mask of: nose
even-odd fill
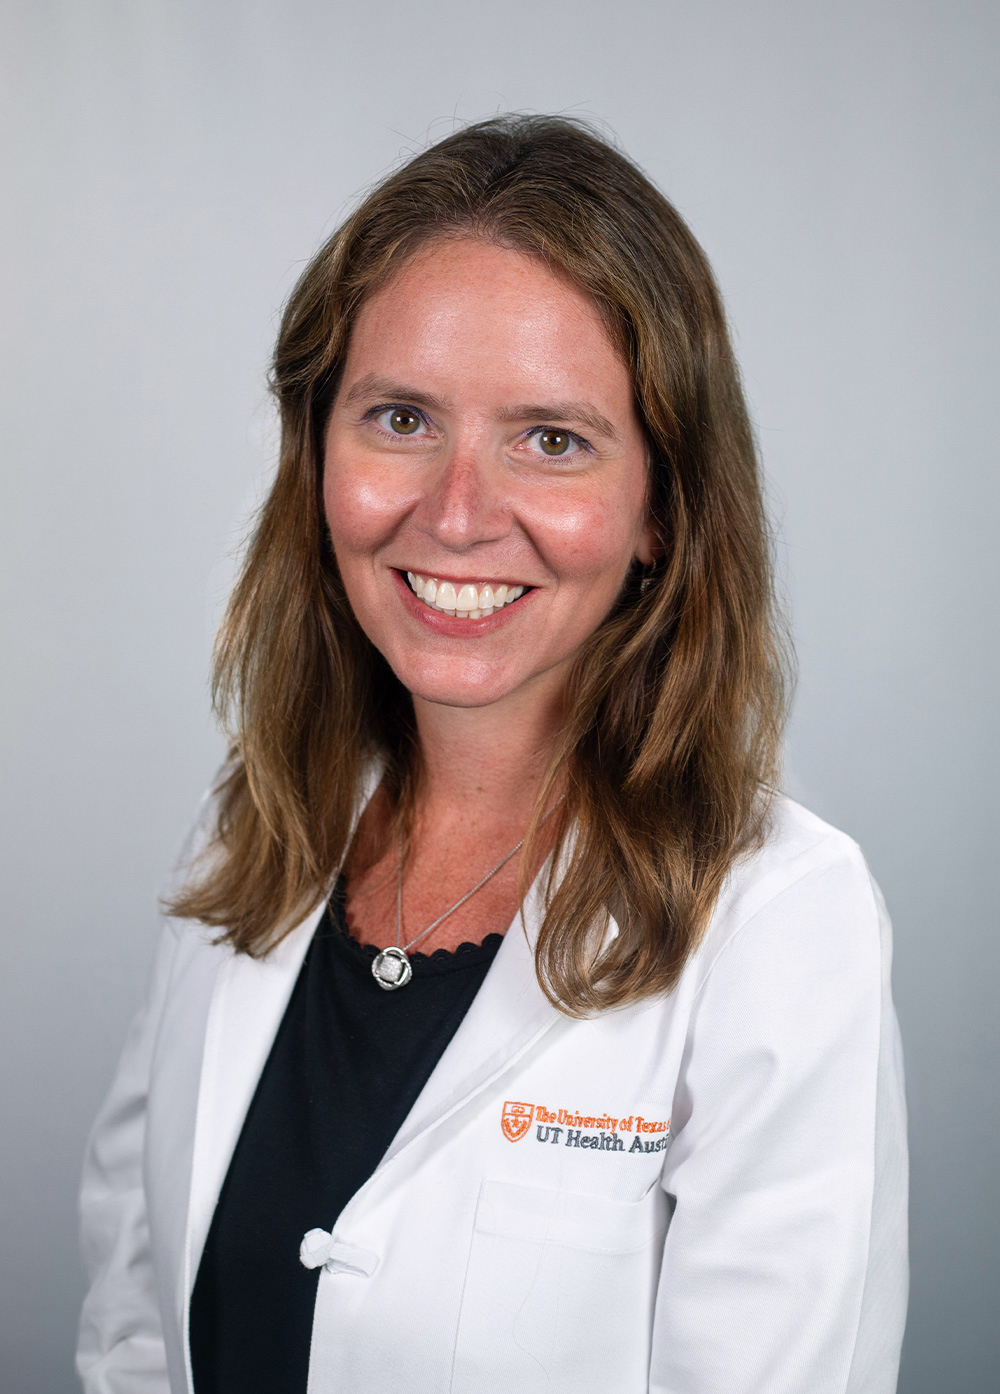
[[[439,466],[421,502],[418,519],[420,526],[441,545],[450,550],[463,551],[478,544],[499,541],[509,533],[511,525],[509,506],[504,498],[500,477],[502,466],[491,459],[484,448],[455,443],[439,460]]]

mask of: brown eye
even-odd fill
[[[565,454],[571,445],[571,438],[568,433],[556,430],[544,430],[538,434],[538,442],[543,452],[551,456],[559,456]]]
[[[421,423],[420,418],[411,410],[404,408],[398,408],[391,411],[389,418],[390,429],[399,434],[412,434],[416,432]]]

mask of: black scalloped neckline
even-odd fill
[[[417,950],[407,954],[415,974],[430,969],[439,971],[481,963],[485,959],[494,957],[503,941],[504,935],[494,932],[485,936],[481,942],[463,941],[453,950],[439,948],[427,954]],[[325,918],[345,943],[350,952],[370,966],[381,950],[376,945],[359,941],[351,932],[347,923],[343,879],[339,878],[329,899]]]

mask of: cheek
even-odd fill
[[[323,492],[325,515],[335,549],[339,556],[343,553],[370,552],[389,536],[405,505],[405,500],[397,499],[387,487],[384,475],[345,462],[329,451],[324,471]]]
[[[618,491],[597,488],[580,497],[558,499],[538,517],[536,537],[539,546],[548,552],[552,569],[566,580],[593,584],[600,590],[616,590],[633,557],[638,519],[638,504],[633,508],[631,499],[624,499]]]

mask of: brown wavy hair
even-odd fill
[[[575,661],[568,684],[565,722],[529,826],[529,844],[557,790],[566,789],[555,835],[562,876],[550,877],[535,958],[540,983],[553,1001],[570,1014],[588,1013],[670,990],[696,944],[733,861],[760,843],[776,778],[786,692],[784,632],[773,599],[770,544],[755,445],[719,295],[706,257],[677,212],[627,157],[581,121],[516,114],[465,127],[416,156],[377,186],[310,262],[287,303],[270,380],[282,416],[280,460],[217,642],[213,688],[216,707],[232,736],[232,761],[217,791],[209,855],[170,905],[173,914],[202,920],[239,951],[262,955],[318,903],[346,852],[364,771],[378,758],[396,829],[408,826],[420,772],[411,699],[353,618],[335,561],[322,509],[323,435],[358,308],[419,249],[435,239],[471,235],[540,257],[591,296],[630,370],[648,446],[650,507],[662,556],[651,571],[633,570],[616,604]],[[620,934],[596,954],[594,938],[612,912]]]

